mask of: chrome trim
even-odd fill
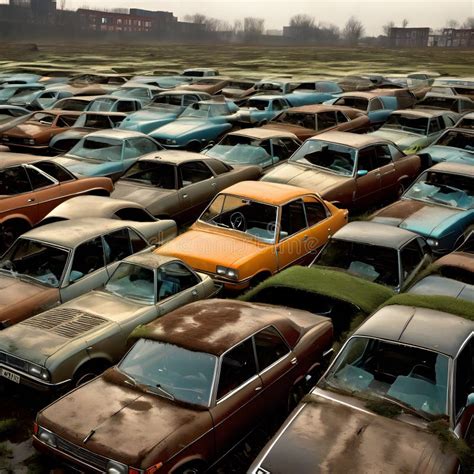
[[[258,374],[255,374],[252,378],[248,379],[248,380],[225,395],[216,402],[216,406],[223,402],[232,396],[236,393],[250,384],[254,381],[260,378]]]
[[[293,354],[290,350],[289,352],[271,364],[264,369],[258,372],[259,375],[263,375],[264,374],[268,371],[270,370]]]
[[[64,381],[57,383],[55,383],[47,382],[41,379],[35,377],[22,371],[20,371],[2,363],[0,363],[0,367],[2,367],[9,371],[13,372],[18,375],[21,376],[25,377],[38,383],[41,385],[49,387],[59,387],[68,383],[73,379],[68,379]],[[34,364],[34,363],[21,359],[30,364]],[[45,366],[44,368],[47,370]]]

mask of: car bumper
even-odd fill
[[[70,382],[70,380],[66,380],[62,382],[58,383],[51,383],[40,380],[25,373],[8,366],[0,364],[0,369],[4,369],[9,372],[19,377],[19,382],[12,381],[11,379],[0,376],[0,380],[3,382],[7,382],[16,386],[21,386],[29,388],[39,392],[51,394],[58,392]]]
[[[1,144],[5,146],[17,148],[22,148],[30,150],[47,150],[49,147],[49,145],[31,145],[12,142],[2,140],[0,143]]]
[[[207,274],[208,276],[212,278],[217,288],[233,291],[242,291],[246,289],[250,286],[250,282],[251,278],[249,278],[242,280],[230,280],[222,277],[214,273],[198,270],[201,273]]]

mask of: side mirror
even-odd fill
[[[474,405],[474,393],[470,393],[467,397],[466,408]]]
[[[357,173],[357,177],[362,177],[367,175],[368,173],[368,171],[366,170],[358,170]]]

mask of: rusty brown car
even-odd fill
[[[11,151],[44,151],[48,149],[50,140],[57,134],[64,132],[74,125],[80,114],[76,112],[57,110],[37,112],[33,114],[25,121],[14,127],[3,132],[0,138],[0,143],[9,147]]]
[[[370,127],[370,123],[368,115],[354,108],[328,105],[308,105],[304,106],[291,108],[282,113],[275,119],[262,127],[270,129],[294,133],[301,140],[305,140],[317,134],[331,130],[348,131],[356,132],[361,131],[367,131]]]
[[[45,453],[58,457],[79,469],[99,473],[202,473],[247,435],[256,425],[277,410],[286,409],[296,383],[318,372],[325,353],[331,347],[333,330],[330,319],[303,311],[274,306],[224,300],[208,300],[190,304],[158,319],[137,331],[138,340],[122,361],[98,378],[72,392],[38,414],[33,441],[36,448]]]
[[[332,131],[320,135],[305,142],[286,163],[278,166],[262,177],[263,181],[289,184],[306,188],[318,193],[327,201],[332,201],[339,207],[357,209],[364,209],[378,202],[399,197],[407,186],[413,181],[426,164],[419,155],[406,155],[390,141],[376,137],[351,133]]]
[[[21,234],[34,226],[58,205],[70,198],[81,195],[90,195],[109,196],[113,190],[113,185],[111,179],[102,177],[86,178],[78,178],[61,166],[48,159],[25,155],[2,152],[0,158],[0,251],[8,247]]]
[[[181,90],[193,91],[207,93],[212,95],[220,93],[230,82],[230,78],[226,77],[218,76],[212,77],[206,77],[200,78],[188,85],[182,85],[178,87]]]

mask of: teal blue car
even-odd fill
[[[453,129],[447,129],[432,145],[422,150],[421,153],[430,156],[433,163],[438,163],[446,161],[464,163],[474,165],[474,129],[451,128]]]

